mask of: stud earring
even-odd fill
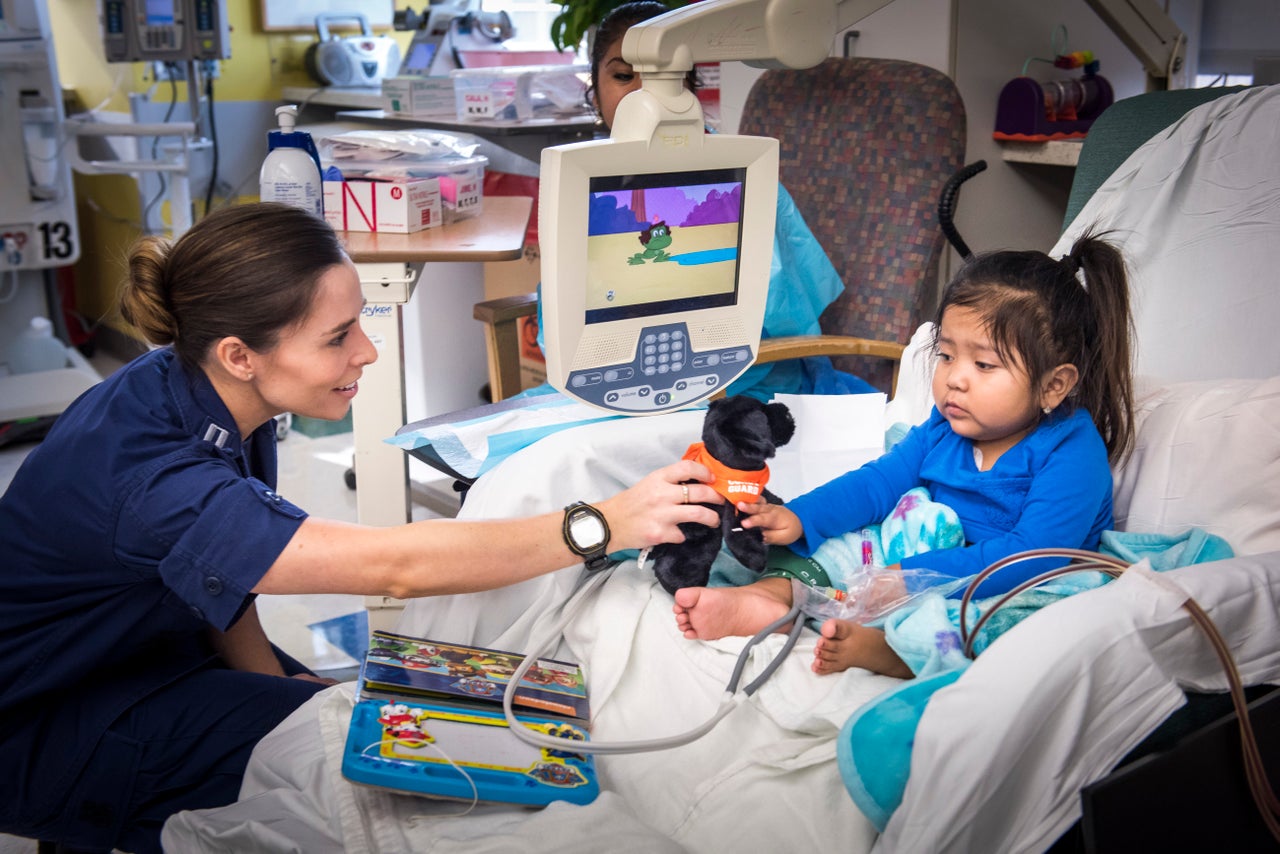
[[[1053,410],[1052,407],[1045,406],[1042,410],[1043,414],[1047,415],[1051,414]]]

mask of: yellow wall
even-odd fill
[[[124,278],[127,250],[140,235],[141,208],[135,180],[126,176],[74,176],[82,247],[81,259],[75,267],[78,310],[91,320],[100,319],[122,332],[128,330],[113,312],[119,283]],[[60,79],[72,109],[90,109],[129,114],[129,94],[145,92],[154,84],[148,63],[106,63],[99,22],[99,0],[55,0],[48,4]],[[226,0],[231,34],[231,58],[222,61],[214,92],[218,101],[280,101],[282,87],[315,85],[306,73],[304,59],[306,48],[317,40],[314,32],[268,33],[262,31],[259,0]],[[265,133],[269,128],[241,128],[222,132]],[[407,42],[409,34],[396,34]]]

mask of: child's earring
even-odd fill
[[[1054,408],[1047,406],[1042,408],[1042,413],[1046,416],[1051,414]]]

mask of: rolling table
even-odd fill
[[[352,411],[358,522],[382,527],[403,524],[411,519],[408,456],[403,450],[383,442],[407,422],[406,373],[423,400],[417,417],[442,414],[471,405],[466,395],[475,393],[487,375],[487,357],[482,331],[471,324],[472,306],[483,298],[483,262],[519,259],[534,200],[526,197],[487,197],[479,216],[410,234],[338,232],[350,258],[356,265],[366,302],[360,323],[379,353],[379,358],[365,368]],[[396,599],[378,596],[366,598],[371,628],[389,628],[402,604]],[[407,327],[416,334],[418,347],[408,347],[404,311],[419,284],[423,292]]]

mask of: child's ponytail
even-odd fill
[[[1070,253],[1060,261],[1075,277],[1082,278],[1095,326],[1092,335],[1086,335],[1082,343],[1080,380],[1076,392],[1076,403],[1090,412],[1107,448],[1109,457],[1113,463],[1123,458],[1130,449],[1134,436],[1134,408],[1132,380],[1132,320],[1127,279],[1123,256],[1114,246],[1087,232],[1074,242]]]

